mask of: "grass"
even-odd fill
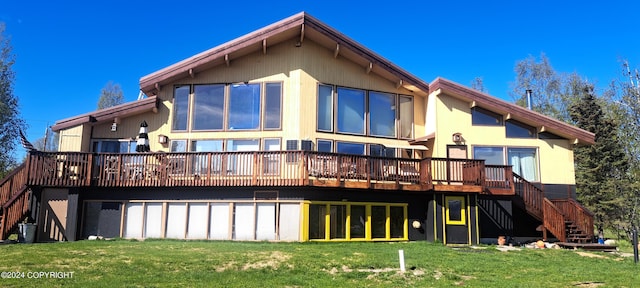
[[[504,252],[487,245],[478,249],[466,247],[454,248],[435,243],[418,242],[400,243],[295,243],[227,242],[154,240],[138,241],[117,240],[113,241],[85,241],[54,243],[0,245],[0,271],[24,272],[26,277],[32,272],[48,271],[57,272],[74,272],[72,278],[60,279],[0,279],[0,286],[6,287],[261,287],[509,287],[632,287],[640,285],[639,266],[634,264],[633,257],[623,257],[618,254],[550,249],[540,250],[528,249]],[[404,250],[407,271],[402,274],[399,270],[398,252]]]

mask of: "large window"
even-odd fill
[[[538,174],[536,148],[507,148],[507,156],[509,160],[509,165],[511,165],[514,172],[521,176],[525,179],[529,181],[539,181]]]
[[[317,127],[318,131],[394,138],[409,139],[413,137],[413,116],[414,102],[411,96],[387,93],[327,85],[319,85],[317,101]]]
[[[224,95],[225,85],[194,85],[194,99],[193,126],[193,130],[218,130],[223,129],[224,111]]]
[[[309,205],[308,225],[309,239],[314,240],[407,240],[407,204],[368,203],[330,202],[328,203],[313,203]]]
[[[408,96],[404,96],[400,95],[399,97],[400,113],[400,138],[413,138],[413,111],[414,107],[413,98]]]
[[[266,83],[265,101],[264,116],[264,129],[281,129],[281,98],[282,92],[281,83]]]
[[[258,129],[260,124],[260,84],[232,84],[230,90],[229,104],[228,127],[229,130],[251,130]]]
[[[272,130],[281,129],[282,115],[282,83],[240,83],[238,84],[204,84],[175,86],[174,93],[172,127],[173,131],[191,131],[224,130],[232,131],[241,130]]]
[[[369,127],[370,135],[377,136],[396,137],[396,132],[395,122],[396,118],[396,110],[395,95],[386,93],[370,92],[369,95]]]
[[[173,123],[172,130],[180,131],[187,130],[188,120],[189,101],[190,87],[188,84],[183,86],[177,86],[174,91],[174,101],[173,105],[174,109]]]
[[[502,116],[496,113],[483,109],[479,107],[474,107],[471,109],[472,121],[472,125],[496,126],[501,126],[503,122]]]
[[[508,165],[512,166],[513,172],[524,178],[526,181],[536,182],[540,181],[538,173],[538,163],[537,148],[507,147],[473,147],[474,159],[480,159],[485,160],[485,164],[490,165]]]
[[[365,113],[365,92],[366,91],[339,87],[337,91],[337,131],[342,133],[365,134],[365,125],[364,127],[365,119],[364,117]]]
[[[509,120],[505,122],[506,136],[508,138],[536,138],[536,131],[535,127],[530,126],[513,120]]]
[[[128,140],[97,140],[93,142],[93,152],[117,153],[132,153],[136,152],[136,146],[137,142]]]

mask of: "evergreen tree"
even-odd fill
[[[12,48],[9,39],[3,37],[4,25],[0,23],[0,178],[4,177],[8,171],[16,165],[16,161],[14,157],[14,150],[18,147],[19,131],[25,128],[25,123],[20,117],[18,99],[13,93],[13,85],[15,74],[12,69],[15,59],[12,53]]]
[[[103,109],[118,105],[124,103],[124,98],[122,90],[119,84],[113,84],[112,81],[109,81],[102,90],[97,104],[97,109]]]
[[[589,85],[582,92],[577,103],[570,107],[570,116],[577,126],[595,134],[595,145],[576,147],[574,151],[576,166],[577,199],[594,213],[596,224],[601,230],[604,225],[610,227],[616,220],[616,215],[625,200],[620,191],[628,169],[628,160],[619,140],[618,133],[618,123],[613,119],[605,114],[599,101],[593,93],[593,86]]]

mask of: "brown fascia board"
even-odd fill
[[[80,115],[57,121],[51,128],[56,132],[65,129],[88,123],[94,124],[112,121],[118,117],[122,118],[150,111],[157,111],[158,103],[157,97],[155,96],[103,109]]]
[[[553,133],[564,135],[577,140],[582,144],[595,144],[595,135],[590,132],[571,125],[539,113],[497,98],[446,79],[439,77],[430,84],[431,91],[436,91],[440,89],[442,93],[470,102],[475,102],[478,106],[503,115],[510,114],[511,118],[538,127],[543,127]]]
[[[392,74],[406,82],[414,85],[428,94],[429,88],[428,84],[377,54],[361,45],[355,41],[304,12],[297,14],[218,46],[157,71],[142,77],[140,80],[140,89],[148,95],[156,93],[156,84],[160,86],[188,76],[190,70],[195,72],[213,61],[223,58],[243,48],[257,44],[263,40],[273,36],[295,28],[302,30],[302,25],[304,25],[304,29],[313,29],[331,39],[346,49],[350,49],[356,54],[370,62],[388,71]]]

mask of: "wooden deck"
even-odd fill
[[[275,186],[300,186],[339,187],[361,189],[422,191],[441,191],[514,195],[513,175],[510,166],[486,166],[483,160],[438,158],[416,159],[390,158],[304,151],[257,151],[249,152],[130,153],[126,154],[66,152],[33,152],[28,155],[26,166],[27,185],[46,187],[154,187]]]

